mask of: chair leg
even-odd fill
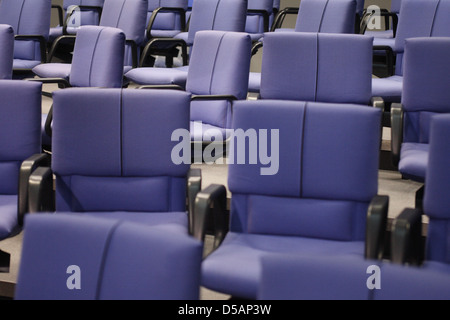
[[[0,273],[9,273],[10,269],[10,254],[1,250],[0,251]]]
[[[424,188],[424,185],[423,185],[416,191],[415,198],[415,208],[418,209],[422,209],[423,207]]]

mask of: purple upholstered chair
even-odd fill
[[[403,87],[402,104],[392,104],[391,111],[392,150],[394,163],[398,165],[398,170],[404,177],[423,182],[426,176],[426,169],[428,165],[428,156],[430,137],[430,120],[434,114],[450,113],[450,108],[448,104],[450,97],[447,80],[450,72],[450,65],[448,58],[450,51],[450,39],[437,37],[433,38],[422,38],[406,39],[405,45]]]
[[[202,244],[188,235],[168,232],[152,227],[114,219],[106,219],[69,214],[41,214],[27,217],[15,296],[15,300],[199,300],[200,267],[202,256]]]
[[[275,252],[308,257],[325,255],[335,257],[346,255],[365,256],[365,237],[375,229],[366,226],[376,209],[379,221],[387,219],[387,197],[377,196],[378,159],[381,119],[380,109],[352,105],[280,100],[237,101],[233,106],[233,127],[236,133],[232,138],[228,177],[228,187],[232,194],[230,206],[230,222],[221,224],[215,229],[216,243],[221,244],[202,262],[202,285],[207,288],[237,297],[251,299],[257,298],[259,284],[261,280],[261,258]],[[207,214],[212,203],[217,214],[214,219],[223,218],[220,203],[226,204],[226,189],[219,185],[212,185],[199,192],[196,201],[196,214],[200,217]],[[371,245],[366,247],[368,256],[378,259],[381,249]],[[203,234],[202,225],[197,223],[194,235],[201,238]],[[259,159],[254,146],[259,145]],[[382,222],[378,230],[386,230]]]
[[[54,92],[52,150],[52,166],[41,173],[36,170],[36,181],[42,180],[43,186],[35,184],[42,195],[53,196],[53,189],[45,190],[45,173],[51,172],[56,178],[56,212],[72,212],[137,221],[144,224],[167,224],[169,228],[188,233],[188,215],[186,211],[186,203],[189,163],[176,164],[172,159],[172,150],[178,143],[172,140],[172,134],[177,130],[189,133],[189,113],[190,93],[174,90],[145,90],[110,88],[70,88]],[[43,210],[38,193],[36,201],[31,198],[35,193],[30,195],[30,212]]]
[[[337,299],[414,300],[450,300],[450,279],[449,250],[447,243],[448,233],[447,225],[450,214],[450,168],[449,164],[450,152],[450,115],[435,115],[431,120],[429,162],[425,187],[425,196],[423,209],[405,209],[392,223],[390,261],[365,260],[354,255],[322,257],[298,257],[275,253],[262,257],[262,279],[257,298],[267,300]],[[425,238],[422,233],[422,217],[424,213],[429,217],[428,226]]]
[[[154,37],[167,37],[171,38],[184,31],[186,26],[186,12],[188,5],[188,0],[148,0],[147,26],[146,35],[147,39],[150,39]]]
[[[180,47],[182,51],[183,65],[188,65],[188,52],[194,43],[195,35],[198,31],[205,30],[216,30],[225,31],[244,32],[245,28],[247,7],[247,0],[194,0],[188,31],[178,33],[171,38],[154,38],[149,40],[143,48],[139,66],[146,66],[147,60],[150,55],[165,55],[173,58],[173,50]],[[168,67],[172,66],[169,59]]]
[[[262,37],[265,32],[269,32],[271,28],[271,23],[273,22],[275,14],[274,11],[275,5],[273,0],[248,0],[248,8],[246,22],[246,26],[245,31],[249,33],[253,41],[257,41]]]
[[[76,41],[73,56],[72,64],[58,63],[49,63],[36,66],[33,70],[40,78],[27,79],[31,81],[39,81],[45,83],[57,83],[60,88],[75,87],[97,87],[120,88],[123,84],[123,69],[125,46],[125,36],[122,30],[116,28],[96,26],[82,26],[77,33]],[[45,149],[51,149],[51,132],[52,110],[47,114],[43,114],[42,119],[42,142]]]
[[[347,33],[354,33],[355,27],[355,18],[356,2],[352,0],[302,0],[299,9],[294,12],[298,12],[295,29],[278,28],[279,22],[283,16],[283,11],[281,11],[273,25],[273,31],[278,32],[294,32]],[[258,93],[260,89],[261,73],[257,72],[251,72],[249,79],[249,92]],[[263,37],[259,42],[254,45],[252,50],[254,55],[264,44]],[[293,8],[287,8],[284,12],[289,12]],[[291,62],[284,61],[287,66]],[[299,55],[297,59],[303,59]]]
[[[42,84],[19,80],[0,80],[0,116],[1,126],[0,143],[1,147],[0,160],[0,240],[13,236],[21,230],[23,216],[27,211],[27,190],[23,188],[27,182],[30,171],[20,169],[23,162],[41,150],[40,118],[41,118],[41,90]],[[9,254],[0,250],[0,270],[4,272],[9,270]]]
[[[262,59],[260,99],[276,99],[359,104],[369,105],[371,99],[372,37],[360,35],[342,34],[308,33],[299,32],[285,33],[267,33],[264,40],[264,50]],[[332,57],[327,53],[333,52]],[[359,68],[354,68],[355,63]]]
[[[388,65],[388,69],[391,69],[395,55],[395,71],[390,70],[389,73],[394,75],[383,78],[374,78],[372,86],[372,96],[381,97],[387,102],[400,102],[402,94],[403,73],[404,69],[403,64],[403,57],[406,39],[417,37],[445,37],[450,36],[450,19],[450,0],[402,0],[396,37],[392,39],[384,39],[382,38],[374,39],[374,50],[377,51],[383,50],[387,51],[388,59],[392,60]]]
[[[0,25],[0,79],[11,79],[13,74],[14,45],[14,32],[13,28],[9,25]]]
[[[15,77],[22,78],[29,76],[33,67],[46,61],[46,46],[49,34],[50,24],[51,4],[51,0],[2,0],[0,4],[0,23],[12,26],[15,33],[14,58],[13,72]]]
[[[99,26],[115,28],[119,29],[125,34],[126,40],[126,44],[123,65],[123,71],[124,73],[137,66],[139,57],[139,52],[138,48],[142,45],[145,35],[145,29],[147,4],[147,0],[105,0],[103,6]],[[47,65],[33,70],[35,74],[41,77],[60,77],[62,73],[67,75],[69,71],[69,67],[63,64],[59,64],[52,67]],[[65,41],[75,41],[76,35],[71,34],[61,36],[54,41],[49,53],[49,61],[50,63],[59,45]]]

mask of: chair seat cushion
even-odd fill
[[[0,195],[0,208],[1,212],[0,217],[0,240],[10,237],[15,231],[17,227],[18,222],[17,217],[17,195]]]
[[[165,85],[174,84],[179,85],[184,88],[187,80],[188,68],[184,67],[176,68],[152,68],[136,68],[131,70],[125,74],[125,77],[134,82],[138,84],[145,85]]]
[[[61,63],[45,63],[47,64],[42,64],[38,65],[31,70],[38,76],[42,78],[62,78],[68,80],[69,80],[70,73],[71,69],[71,64]]]
[[[244,298],[253,299],[257,298],[258,286],[262,270],[261,265],[261,258],[266,255],[276,253],[283,253],[299,255],[330,255],[350,254],[361,255],[364,251],[364,243],[359,241],[331,241],[319,239],[253,234],[244,234],[229,232],[219,248],[209,255],[202,265],[202,285],[210,289],[221,292],[227,292],[234,296]],[[238,265],[235,261],[239,261]]]
[[[429,146],[428,144],[418,143],[403,143],[401,149],[401,158],[399,164],[399,172],[405,176],[411,178],[415,180],[421,181],[425,178],[426,170],[428,162]]]
[[[389,30],[375,31],[368,30],[363,34],[369,36],[373,36],[374,38],[391,39],[393,38],[393,30]],[[377,41],[379,41],[378,39]]]
[[[192,121],[191,120],[190,125],[191,141],[204,141],[208,142],[213,141],[218,136],[222,137],[222,142],[226,140],[230,137],[231,131],[230,129],[221,128],[213,125]]]
[[[385,101],[390,102],[400,102],[402,94],[403,84],[403,76],[393,76],[385,78],[372,78],[372,97],[382,97]]]

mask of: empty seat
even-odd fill
[[[200,267],[203,244],[184,234],[173,233],[142,225],[113,219],[106,219],[66,214],[53,215],[41,214],[27,217],[15,296],[15,300],[195,300],[199,298]]]
[[[33,67],[46,61],[46,46],[49,34],[50,24],[51,4],[51,0],[2,0],[0,4],[0,23],[3,24],[11,25],[15,33],[14,56],[14,63],[13,68],[14,76],[18,78],[22,78],[29,75]]]
[[[189,130],[189,113],[190,93],[173,90],[147,90],[104,88],[70,88],[54,92],[52,150],[52,161],[51,168],[39,168],[32,174],[30,186],[37,191],[30,192],[30,212],[45,210],[60,212],[77,212],[81,214],[117,218],[152,225],[167,225],[168,229],[180,231],[187,234],[191,223],[186,209],[186,205],[189,164],[175,164],[172,160],[172,149],[178,144],[171,139],[175,130]],[[50,203],[54,195],[56,208],[43,208],[43,203]],[[53,190],[53,174],[56,180],[55,190]]]
[[[2,151],[0,155],[0,174],[1,178],[0,189],[0,240],[16,235],[21,230],[23,216],[27,211],[27,192],[26,188],[29,172],[25,170],[20,170],[23,161],[40,152],[41,148],[40,122],[41,106],[41,84],[18,80],[0,80],[0,94],[2,98],[0,104],[0,143]],[[0,250],[0,268],[2,272],[9,271],[9,254]]]
[[[433,115],[445,113],[450,113],[450,109],[448,105],[449,93],[445,80],[450,72],[450,64],[447,59],[450,52],[450,39],[437,37],[433,38],[413,38],[405,40],[405,50],[402,104],[392,104],[391,111],[392,152],[394,161],[403,177],[422,182],[426,179],[426,170],[428,166],[428,157],[430,137],[430,122]]]
[[[378,159],[381,118],[381,111],[375,108],[368,108],[357,105],[329,104],[324,103],[274,100],[259,100],[255,101],[240,101],[233,104],[233,128],[237,134],[232,136],[229,161],[228,184],[231,195],[229,223],[218,224],[216,242],[220,245],[202,262],[202,285],[209,289],[242,298],[253,299],[257,297],[261,276],[261,258],[271,253],[277,252],[292,255],[315,256],[365,255],[365,235],[373,227],[366,227],[367,215],[379,210],[378,214],[387,217],[386,198],[377,196]],[[213,185],[202,190],[196,198],[196,210],[199,217],[207,213],[212,202],[215,210],[214,219],[225,219],[225,208],[220,203],[226,204],[226,191],[223,186]],[[377,259],[380,250],[374,246],[370,256]],[[195,224],[197,230],[194,234],[201,238],[201,224]],[[369,205],[381,200],[384,205]],[[378,230],[386,230],[381,222]]]

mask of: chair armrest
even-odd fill
[[[31,175],[29,179],[29,186],[28,190],[29,196],[29,213],[44,212],[51,212],[55,211],[53,183],[53,173],[50,167],[38,167]]]
[[[41,154],[36,154],[23,161],[20,168],[19,175],[18,205],[18,221],[19,225],[23,225],[24,215],[29,212],[28,193],[29,178],[36,169],[37,167],[46,166],[50,166],[50,155],[43,153]]]
[[[49,51],[47,62],[49,62],[50,63],[58,46],[61,41],[69,41],[73,43],[71,44],[74,44],[76,40],[76,35],[66,35],[68,34],[60,36],[59,37],[55,39]]]
[[[274,31],[276,29],[281,28],[282,25],[287,14],[298,14],[299,10],[299,8],[297,7],[286,7],[278,12],[275,18],[270,31]]]
[[[47,49],[46,51],[47,45],[47,41],[45,37],[41,35],[15,35],[15,40],[20,40],[18,41],[25,40],[32,40],[37,41],[39,42],[41,63],[45,63],[47,60]]]
[[[397,167],[400,160],[400,155],[401,147],[403,140],[403,122],[404,114],[403,109],[401,104],[397,103],[392,103],[390,112],[391,116],[391,149],[392,159],[393,165]]]
[[[159,7],[153,11],[148,23],[146,31],[146,36],[149,41],[152,38],[151,33],[155,19],[160,12],[171,12],[178,13],[180,18],[180,32],[184,32],[186,29],[186,12],[184,8],[172,7]]]
[[[387,70],[389,76],[394,75],[394,53],[393,49],[389,46],[378,45],[374,45],[373,47],[373,51],[384,51],[386,52],[386,56]]]
[[[152,50],[156,47],[157,44],[164,43],[170,47],[181,47],[182,52],[183,64],[184,66],[188,65],[187,44],[183,39],[173,38],[151,38],[153,39],[149,40],[142,51],[139,65],[140,67],[144,66],[144,64],[148,56],[152,54]]]
[[[53,84],[58,84],[58,87],[61,88],[67,88],[72,86],[70,84],[66,79],[62,78],[26,78],[25,80],[29,81],[40,82],[44,84],[55,83]]]
[[[371,259],[380,260],[383,258],[386,240],[387,228],[389,198],[390,197],[378,195],[373,198],[369,206],[366,223],[365,259]]]
[[[250,14],[259,15],[263,17],[263,28],[264,32],[269,32],[269,17],[270,15],[268,11],[260,9],[247,9],[247,13]]]
[[[192,95],[191,100],[191,101],[200,100],[227,100],[231,101],[238,100],[238,98],[232,95]]]
[[[214,229],[214,248],[218,247],[224,238],[229,229],[229,221],[226,211],[227,192],[225,186],[222,185],[212,184],[205,189],[199,192],[195,200],[194,215],[193,236],[197,239],[203,242],[206,232],[207,222],[212,210],[212,214]]]
[[[423,260],[424,255],[423,244],[421,237],[422,218],[422,211],[418,209],[405,208],[393,222],[391,234],[391,260],[393,263],[402,264],[411,263],[409,264],[419,265]]]
[[[57,10],[59,26],[63,26],[64,21],[63,16],[63,7],[62,9],[61,5],[52,4],[51,7],[52,9],[56,9]]]
[[[165,85],[141,85],[135,88],[140,89],[160,89],[177,90],[184,91],[186,90],[182,87],[178,85],[172,84],[169,84]]]
[[[251,50],[251,54],[252,56],[256,54],[263,46],[263,42],[259,41],[254,43]]]
[[[193,229],[194,221],[194,214],[195,200],[198,194],[201,190],[202,177],[201,173],[201,169],[195,169],[191,168],[188,174],[187,183],[187,198],[188,204],[189,226],[189,233],[192,235],[194,231]]]

